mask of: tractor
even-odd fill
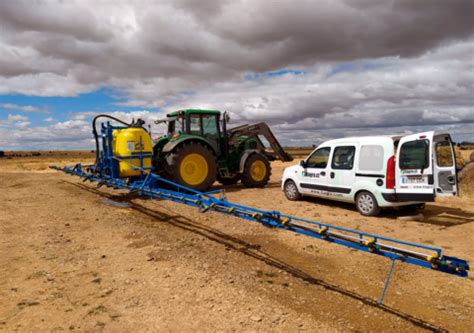
[[[241,126],[231,129],[226,129],[230,118],[227,112],[212,110],[187,109],[169,113],[165,119],[154,121],[158,124],[162,123],[167,124],[167,134],[156,139],[153,148],[153,168],[154,172],[176,183],[201,191],[207,190],[216,180],[225,185],[236,184],[239,180],[247,187],[263,187],[268,183],[271,173],[271,167],[269,161],[279,158],[283,161],[291,161],[292,157],[285,152],[272,133],[267,124],[263,123]],[[274,152],[268,151],[259,136],[265,137]]]

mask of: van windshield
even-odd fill
[[[317,150],[308,158],[307,163],[307,167],[312,168],[323,168],[323,169],[327,167],[328,162],[331,148],[329,147],[325,147]]]
[[[401,170],[410,169],[426,169],[429,165],[429,140],[416,140],[404,143],[400,149],[400,155],[399,165]]]

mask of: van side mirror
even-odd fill
[[[302,168],[307,168],[307,164],[305,160],[301,160],[299,164]]]

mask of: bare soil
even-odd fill
[[[196,209],[165,201],[139,199],[124,193],[103,189],[70,176],[48,169],[49,164],[71,165],[79,161],[92,162],[93,154],[69,151],[67,155],[48,154],[0,160],[0,330],[7,331],[275,331],[355,331],[372,332],[443,331],[470,332],[474,326],[474,283],[472,278],[465,279],[397,262],[383,306],[376,305],[391,261],[387,259],[280,230],[269,229],[257,224],[213,213],[199,213]],[[397,220],[399,216],[408,214],[401,211],[387,211],[377,218],[362,217],[351,205],[313,199],[296,202],[287,201],[280,189],[281,172],[288,163],[274,162],[270,185],[263,189],[247,189],[239,185],[225,188],[230,201],[270,210],[276,209],[289,214],[408,241],[440,247],[449,255],[460,257],[473,262],[474,200],[468,186],[461,197],[444,199],[426,206],[423,221]]]

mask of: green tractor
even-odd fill
[[[221,111],[187,109],[169,113],[165,119],[155,121],[155,123],[166,123],[168,127],[167,134],[157,139],[154,145],[154,156],[153,161],[155,173],[182,185],[201,191],[206,191],[217,180],[224,185],[236,184],[239,180],[247,187],[263,187],[268,183],[271,173],[271,167],[269,161],[278,158],[284,161],[291,161],[292,157],[285,152],[265,123],[260,123],[253,125],[246,125],[231,129],[226,129],[229,118],[228,113],[224,113],[221,120]],[[273,150],[273,153],[267,151],[259,136],[265,137]]]

